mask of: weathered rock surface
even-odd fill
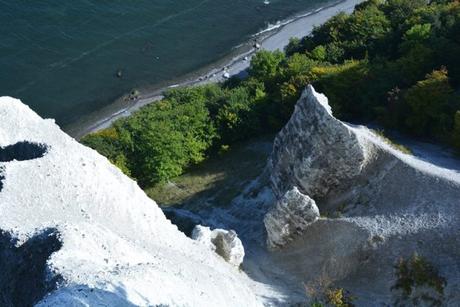
[[[315,92],[310,85],[303,93],[290,120],[277,136],[274,142],[273,151],[269,161],[272,185],[275,194],[279,199],[289,190],[296,186],[303,193],[318,201],[326,197],[334,198],[348,190],[372,158],[372,145],[364,140],[360,135],[353,133],[349,127],[333,117],[331,109],[325,96]]]
[[[156,203],[147,197],[134,181],[124,175],[106,159],[93,150],[83,146],[62,132],[53,120],[43,120],[20,101],[3,96],[0,101],[0,218],[0,306],[8,306],[135,306],[261,306],[263,301],[252,292],[252,281],[209,249],[187,237],[168,221]],[[229,247],[229,261],[238,262],[232,242],[236,245],[237,239],[230,240],[231,233],[221,234],[222,243],[219,248]]]
[[[455,305],[460,299],[457,289],[460,279],[460,176],[458,171],[442,168],[397,151],[365,127],[349,125],[334,118],[325,96],[317,93],[310,85],[302,95],[289,122],[276,138],[268,167],[272,189],[277,200],[275,206],[265,217],[268,242],[281,242],[276,247],[283,247],[271,254],[279,266],[306,284],[325,284],[348,289],[356,298],[355,303],[360,306],[394,305],[402,296],[395,288],[396,276],[395,264],[402,257],[407,259],[416,253],[428,261],[447,282],[443,294],[443,305]],[[295,225],[306,225],[287,237],[281,226],[276,229],[273,214],[278,211],[286,193],[295,187],[307,197],[315,201],[321,213],[331,218],[322,218],[310,224],[309,214],[303,224],[298,220],[299,215],[286,214],[283,224],[295,229]],[[298,202],[301,211],[304,203]]]
[[[264,221],[268,236],[267,243],[270,248],[274,248],[284,245],[290,241],[298,234],[302,234],[306,227],[317,220],[320,216],[318,208],[316,205],[315,201],[308,196],[300,193],[296,186],[294,188],[285,193],[282,198],[278,201],[273,209],[265,216]]]
[[[235,231],[231,230],[217,229],[212,230],[208,227],[197,225],[194,229],[192,233],[192,239],[197,241],[206,246],[213,251],[214,251],[228,262],[234,266],[238,267],[242,264],[244,257],[244,249],[243,245],[241,241],[238,237]]]

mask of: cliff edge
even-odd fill
[[[1,97],[0,102],[0,269],[0,306],[29,306],[35,304],[39,306],[95,306],[99,304],[111,306],[256,306],[263,305],[251,291],[249,278],[205,246],[188,238],[169,222],[155,202],[148,198],[135,182],[123,174],[106,159],[93,150],[83,146],[61,131],[53,120],[44,120],[19,101],[8,97]]]

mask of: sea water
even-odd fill
[[[108,105],[117,98],[135,88],[147,87],[177,78],[211,63],[228,54],[232,48],[250,39],[252,35],[265,29],[270,25],[299,13],[309,11],[333,2],[329,0],[198,0],[30,0],[0,0],[0,96],[6,95],[19,98],[42,116],[55,118],[59,124],[64,126],[76,121],[81,117]]]

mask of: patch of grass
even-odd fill
[[[401,144],[397,143],[386,136],[383,130],[373,130],[373,132],[379,136],[381,138],[388,144],[395,149],[400,151],[403,153],[411,155],[413,154],[411,150],[407,147]]]
[[[265,166],[270,153],[274,136],[271,135],[258,138],[231,146],[223,148],[218,155],[207,160],[191,168],[184,174],[171,180],[170,182],[162,184],[156,184],[145,189],[147,195],[163,206],[167,206],[185,204],[191,209],[195,207],[202,208],[207,205],[214,206],[225,206],[229,204],[231,200],[241,193],[247,182],[254,179],[261,174]]]

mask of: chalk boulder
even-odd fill
[[[270,248],[274,248],[285,245],[288,242],[295,238],[297,234],[302,234],[308,226],[316,221],[319,217],[319,210],[314,200],[308,196],[303,194],[295,186],[294,188],[285,193],[281,199],[277,201],[275,207],[266,214],[264,221],[268,236],[267,244]]]
[[[231,230],[217,229],[212,230],[208,227],[197,225],[194,229],[192,233],[192,239],[193,239],[208,247],[210,249],[215,252],[223,258],[229,263],[237,267],[238,267],[242,264],[245,254],[243,245],[241,241],[238,237],[235,231]]]

